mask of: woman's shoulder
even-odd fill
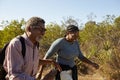
[[[64,38],[59,38],[55,40],[54,43],[60,43],[64,41]]]
[[[65,39],[63,37],[61,38],[56,39],[59,41],[63,41]]]

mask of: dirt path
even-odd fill
[[[99,72],[97,72],[91,75],[80,75],[78,76],[78,80],[108,80],[106,79],[105,78],[101,76]],[[48,71],[51,69],[47,70],[44,70],[43,73],[44,76],[47,72],[48,74]]]
[[[90,75],[80,76],[79,75],[78,80],[107,80],[105,79],[98,73],[97,73],[93,75]]]

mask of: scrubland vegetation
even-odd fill
[[[87,22],[86,23],[86,24],[81,27],[82,26],[77,24],[79,24],[76,20],[72,18],[68,18],[68,19],[62,22],[62,25],[60,25],[56,23],[51,23],[46,25],[47,30],[46,33],[43,38],[40,42],[40,47],[41,45],[40,52],[41,56],[43,57],[45,53],[48,49],[53,41],[58,38],[61,37],[63,37],[65,33],[65,29],[67,24],[73,24],[78,25],[80,29],[79,35],[79,41],[81,49],[81,50],[86,57],[95,62],[99,64],[100,66],[99,70],[97,70],[97,73],[99,73],[103,78],[104,76],[104,80],[120,80],[120,16],[118,17],[107,15],[104,20],[98,23],[95,21],[91,20]],[[4,29],[0,31],[0,48],[2,48],[4,44],[11,40],[14,37],[23,33],[24,31],[24,30],[20,28],[25,24],[25,20],[24,19],[20,20],[22,21],[14,20],[10,22],[6,21],[1,22],[2,27],[4,27]],[[76,61],[78,68],[79,75],[89,75],[87,74],[93,75],[95,72],[92,67],[88,66],[88,65],[81,62],[76,57]]]

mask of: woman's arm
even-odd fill
[[[99,65],[95,63],[94,63],[85,57],[82,57],[80,60],[86,63],[91,65],[97,69],[99,68]]]
[[[99,65],[95,63],[94,63],[85,57],[82,53],[80,49],[79,44],[77,44],[79,52],[79,56],[78,57],[81,61],[91,65],[97,69],[99,68]]]
[[[47,59],[54,55],[56,51],[57,52],[60,48],[62,43],[62,38],[58,39],[53,42],[45,55],[44,59]]]

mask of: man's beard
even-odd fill
[[[41,40],[42,36],[38,36],[40,37],[36,37],[36,41],[39,42]]]

